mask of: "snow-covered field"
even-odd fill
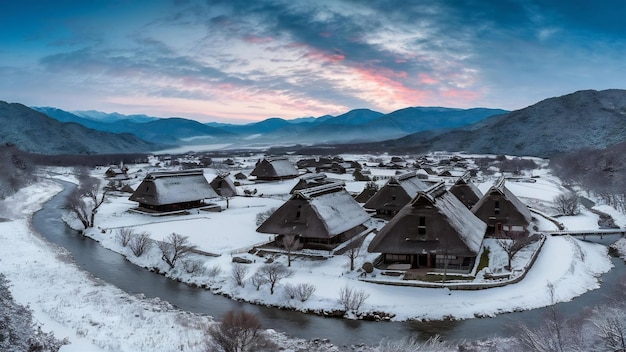
[[[252,246],[269,240],[269,235],[255,232],[257,214],[280,206],[297,180],[241,186],[239,190],[255,188],[263,197],[235,197],[229,201],[229,208],[217,213],[204,212],[178,216],[154,217],[128,212],[136,203],[128,201],[128,195],[110,196],[97,213],[96,227],[86,232],[104,246],[125,255],[138,265],[158,269],[186,282],[208,285],[218,292],[247,301],[302,310],[326,310],[343,309],[338,299],[341,289],[348,287],[364,292],[368,295],[359,312],[384,312],[392,315],[394,320],[458,318],[463,319],[541,307],[552,304],[547,284],[553,283],[555,301],[567,301],[599,286],[597,277],[612,268],[606,247],[579,241],[569,237],[548,237],[534,265],[521,282],[503,287],[476,291],[453,291],[446,289],[390,286],[359,281],[360,271],[349,271],[349,258],[341,255],[330,256],[325,260],[314,260],[296,254],[291,267],[293,275],[280,281],[275,293],[271,295],[267,284],[258,289],[248,281],[244,287],[236,285],[232,278],[232,257],[237,256],[252,260],[246,275],[247,279],[271,257],[274,262],[287,264],[287,255],[267,255],[260,257],[246,252]],[[129,295],[112,286],[95,279],[75,266],[62,249],[55,248],[33,233],[28,221],[29,216],[61,188],[50,179],[25,189],[3,203],[1,216],[11,220],[0,224],[0,269],[12,283],[11,289],[18,303],[30,305],[45,330],[53,330],[59,338],[69,337],[73,345],[64,347],[62,351],[199,351],[204,347],[207,325],[211,324],[213,318],[178,311],[164,302]],[[220,256],[196,256],[204,263],[205,273],[189,273],[180,266],[170,269],[161,259],[161,254],[155,246],[138,259],[116,239],[117,228],[130,228],[137,233],[146,232],[155,240],[161,240],[173,232],[186,236],[201,250]],[[535,183],[507,182],[507,187],[522,199],[549,209],[551,200],[563,190],[558,180],[544,171],[538,171],[539,177]],[[558,218],[568,228],[597,228],[597,217],[584,210],[579,216]],[[312,284],[316,290],[305,303],[284,294],[286,285]],[[369,235],[355,265],[358,269],[365,262],[374,260],[377,254],[366,253],[365,248],[373,236]],[[359,192],[365,185],[343,175],[328,175],[345,180],[348,191]],[[487,242],[492,251],[491,266],[501,265],[507,260],[497,253],[497,245]],[[524,267],[530,254],[521,252],[514,261],[513,269]],[[540,221],[540,230],[550,230],[551,222]],[[478,186],[484,191],[492,185],[488,180]],[[379,227],[384,224],[379,220],[372,220],[371,227]],[[215,170],[206,170],[208,181],[215,174]],[[219,203],[224,209],[227,203],[220,199]],[[381,276],[376,270],[372,275]]]

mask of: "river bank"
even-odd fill
[[[68,251],[49,243],[33,230],[30,218],[48,200],[63,189],[58,183],[50,180],[44,180],[38,184],[27,187],[0,203],[0,216],[8,220],[0,223],[0,269],[11,282],[10,289],[17,303],[29,306],[44,331],[52,331],[59,338],[68,338],[72,344],[62,347],[62,352],[107,351],[135,352],[144,351],[205,351],[207,339],[206,328],[214,323],[211,316],[183,311],[157,298],[147,298],[142,295],[131,295],[95,277],[78,267]],[[287,351],[296,351],[303,348],[319,351],[339,349],[325,342],[310,342],[289,337],[269,329],[272,340]]]

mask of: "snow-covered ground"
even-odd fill
[[[128,194],[113,196],[99,209],[96,221],[97,227],[85,232],[104,246],[125,255],[133,262],[146,268],[157,268],[171,277],[199,285],[207,285],[214,291],[245,301],[306,311],[324,311],[341,310],[340,291],[347,287],[369,294],[359,312],[385,312],[395,320],[456,318],[462,319],[541,307],[550,304],[546,283],[555,283],[555,296],[558,301],[567,301],[587,291],[599,287],[596,277],[612,268],[605,247],[578,241],[569,237],[547,238],[536,263],[522,282],[495,289],[476,291],[450,291],[446,289],[389,286],[360,281],[361,270],[349,271],[349,257],[319,252],[313,254],[327,255],[327,260],[313,260],[297,253],[291,267],[292,276],[281,280],[275,293],[269,294],[269,284],[257,289],[250,281],[243,287],[236,285],[232,278],[233,256],[241,257],[254,262],[247,265],[246,279],[250,279],[270,258],[275,263],[287,264],[287,255],[267,253],[262,257],[247,252],[253,246],[271,240],[271,236],[255,232],[257,214],[279,207],[289,197],[288,193],[298,180],[242,185],[239,190],[255,188],[262,197],[236,197],[229,200],[229,208],[217,213],[195,212],[191,214],[167,217],[155,217],[128,212],[136,203],[127,200]],[[189,256],[188,260],[203,260],[206,271],[202,273],[187,273],[180,264],[172,270],[162,261],[159,249],[155,246],[138,259],[131,250],[122,246],[116,238],[117,228],[128,227],[137,233],[146,232],[155,240],[162,240],[173,232],[189,237],[189,241],[203,251],[218,255],[219,257]],[[549,209],[555,196],[564,191],[558,179],[543,170],[535,170],[536,182],[507,182],[507,186],[519,197]],[[597,228],[597,216],[587,211],[578,216],[559,218],[568,228]],[[315,288],[313,295],[305,302],[289,298],[285,292],[285,286],[311,283]],[[501,272],[507,257],[498,245],[491,243],[491,272]],[[366,238],[355,266],[359,268],[366,262],[373,262],[379,254],[366,252],[366,248],[374,233]],[[350,175],[327,174],[329,178],[342,179],[346,184],[346,188],[355,192],[362,190],[365,182],[355,182]],[[518,272],[527,264],[532,250],[517,254],[513,262],[513,271]],[[542,230],[556,230],[556,225],[538,216],[538,227]],[[365,278],[376,280],[393,281],[393,277],[381,275],[381,271],[376,270]],[[384,221],[373,219],[369,224],[373,229],[384,226]],[[484,191],[492,185],[493,178],[478,186]],[[211,180],[215,172],[207,168],[205,176]],[[220,199],[219,204],[225,209],[226,202]],[[415,297],[420,297],[420,305],[415,305]]]
[[[304,256],[295,256],[292,266],[293,275],[280,281],[275,294],[270,296],[268,284],[258,290],[249,282],[243,287],[237,286],[232,279],[232,256],[238,256],[254,260],[248,266],[247,279],[270,257],[276,262],[286,264],[287,256],[270,254],[261,257],[245,252],[249,247],[268,240],[268,235],[256,233],[256,215],[282,204],[296,181],[288,181],[240,186],[255,189],[264,197],[236,197],[230,200],[228,209],[218,213],[198,213],[181,216],[155,217],[127,212],[135,203],[128,201],[127,195],[111,196],[98,212],[96,219],[97,227],[87,232],[104,246],[127,255],[130,260],[144,267],[155,267],[187,282],[207,285],[222,293],[248,301],[303,310],[330,310],[342,308],[338,300],[340,289],[347,287],[362,291],[369,295],[360,308],[361,312],[385,312],[394,316],[393,320],[455,318],[462,319],[536,308],[552,304],[547,283],[554,284],[556,301],[567,301],[599,286],[597,277],[612,268],[606,247],[579,241],[569,237],[548,237],[534,265],[521,282],[503,287],[477,291],[453,291],[446,289],[389,286],[359,281],[360,271],[349,271],[349,259],[345,256],[331,256],[324,260],[312,260]],[[207,328],[213,318],[179,311],[164,302],[129,295],[112,286],[95,279],[75,266],[64,250],[52,246],[33,232],[29,225],[28,217],[61,188],[58,184],[48,180],[27,188],[2,203],[0,216],[11,220],[0,224],[0,269],[12,283],[11,290],[18,303],[30,305],[45,330],[52,330],[59,338],[68,337],[73,342],[62,351],[200,351],[204,346]],[[198,256],[204,263],[205,273],[190,273],[178,266],[171,271],[163,261],[156,246],[138,259],[116,240],[116,231],[123,226],[138,232],[147,232],[154,239],[159,240],[174,232],[185,236],[200,249],[220,256]],[[536,183],[506,183],[516,195],[549,208],[549,202],[562,190],[557,179],[544,172]],[[584,212],[578,216],[558,219],[569,228],[597,228],[597,217],[592,213]],[[302,283],[312,284],[316,289],[306,302],[288,298],[284,291],[287,284],[295,285]],[[344,175],[328,175],[346,180],[346,188],[357,193],[365,184],[352,181]],[[377,254],[368,254],[363,248],[356,264],[357,269],[366,261],[373,261]],[[514,269],[527,263],[528,254],[520,253],[513,264]],[[492,254],[492,266],[504,262],[501,255]],[[383,223],[372,219],[371,227],[381,227]],[[492,184],[486,182],[478,186],[484,191]],[[539,226],[553,226],[552,222],[546,221]],[[497,252],[497,246],[491,243],[492,252]],[[207,175],[209,181],[214,173],[208,170]],[[286,344],[285,336],[277,335]],[[372,275],[382,276],[376,270]],[[369,235],[364,246],[372,239]]]

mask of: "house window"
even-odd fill
[[[418,221],[418,235],[423,236],[427,235],[426,234],[426,218],[422,216],[420,216]]]
[[[494,213],[496,214],[500,214],[500,206],[499,201],[495,201]]]
[[[300,220],[301,216],[301,207],[303,206],[299,205],[297,209],[296,216],[296,220]]]

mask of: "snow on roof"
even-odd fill
[[[500,177],[490,188],[474,207],[471,209],[479,209],[487,199],[489,194],[493,192],[498,192],[504,196],[530,224],[532,220],[532,215],[528,207],[505,186],[505,177]]]
[[[482,243],[487,226],[484,222],[477,217],[455,196],[451,193],[444,190],[434,197],[431,197],[434,206],[438,209],[440,213],[446,217],[448,222],[456,231],[459,235],[459,237],[468,247],[471,251],[477,254]],[[432,187],[435,189],[438,185]]]
[[[437,250],[440,245],[452,236],[456,236],[464,243],[467,248],[450,248],[454,253],[465,254],[469,250],[473,255],[477,255],[481,245],[487,225],[475,215],[452,194],[445,189],[445,184],[441,182],[424,191],[420,191],[412,201],[404,207],[400,211],[377,235],[370,244],[368,251],[372,252],[393,253],[406,253]],[[416,229],[410,226],[416,222],[411,220],[412,217],[421,216],[415,210],[425,206],[433,214],[439,214],[434,221],[446,221],[453,231],[433,233],[436,237],[426,241],[406,241],[407,235]]]
[[[397,182],[405,191],[410,197],[414,197],[418,192],[424,190],[428,188],[428,186],[416,176],[418,175],[413,171],[406,173],[393,178],[388,182]]]
[[[286,158],[274,158],[268,160],[271,164],[276,172],[277,176],[283,176],[298,175],[298,171],[292,163]]]
[[[147,175],[134,193],[130,196],[130,200],[152,205],[174,204],[183,202],[200,200],[208,198],[215,198],[219,197],[205,178],[202,170],[185,170],[187,171],[154,172]]]
[[[367,221],[371,218],[365,211],[343,187],[329,193],[312,193],[309,197],[311,206],[323,221],[330,235],[336,235],[351,229]]]

